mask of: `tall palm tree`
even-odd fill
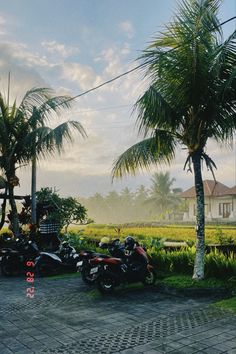
[[[135,173],[138,168],[149,168],[151,164],[171,163],[180,148],[185,148],[187,152],[186,166],[191,170],[193,165],[197,204],[196,227],[196,252],[193,279],[202,279],[204,275],[205,226],[204,203],[204,194],[201,169],[201,161],[205,161],[208,167],[212,170],[215,165],[211,158],[205,153],[206,144],[210,138],[214,139],[218,142],[228,142],[232,140],[236,125],[236,69],[236,30],[227,40],[223,41],[221,28],[217,15],[221,0],[186,0],[179,6],[179,10],[172,22],[167,25],[164,31],[157,36],[152,43],[143,53],[141,59],[147,75],[150,80],[150,85],[143,95],[137,101],[135,107],[138,113],[138,119],[139,133],[143,135],[144,139],[131,147],[120,156],[115,163],[112,176],[122,177],[124,173]]]
[[[164,172],[154,173],[154,174],[151,180],[152,184],[150,190],[150,197],[145,201],[152,204],[155,208],[155,212],[157,211],[163,216],[169,211],[174,208],[180,203],[180,198],[179,200],[178,194],[179,188],[172,188],[174,181],[175,183],[175,178],[170,178],[170,173],[168,172],[162,173]]]
[[[59,114],[64,110],[70,108],[71,104],[70,98],[66,96],[53,96],[53,91],[47,88],[34,88],[27,91],[18,107],[15,101],[11,107],[1,93],[0,95],[0,169],[4,172],[6,177],[10,203],[12,212],[12,224],[14,232],[18,232],[19,228],[17,210],[14,195],[14,187],[19,184],[19,180],[16,174],[16,169],[23,165],[30,163],[33,158],[35,167],[36,158],[45,157],[54,153],[63,151],[63,145],[64,141],[72,141],[72,131],[76,129],[82,136],[86,135],[82,125],[76,121],[68,121],[61,124],[54,128],[49,127],[47,124],[53,116]]]

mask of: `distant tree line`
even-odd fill
[[[151,186],[149,189],[142,185],[133,193],[127,186],[119,193],[115,191],[111,191],[105,196],[98,193],[88,198],[79,198],[80,202],[87,208],[89,217],[93,219],[97,223],[122,223],[148,221],[155,221],[172,219],[181,219],[184,207],[180,195],[182,189],[173,187],[175,180],[174,178],[170,178],[169,172],[164,173],[160,172],[154,174],[151,180]]]

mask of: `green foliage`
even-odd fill
[[[182,190],[179,188],[173,188],[173,183],[175,182],[175,178],[170,178],[170,172],[164,172],[166,173],[159,172],[161,173],[155,173],[151,179],[152,183],[150,190],[150,195],[147,199],[145,204],[148,205],[148,204],[152,206],[152,214],[154,217],[158,214],[160,218],[165,219],[166,217],[170,217],[170,214],[173,213],[181,202],[179,195]]]
[[[218,302],[215,303],[214,306],[224,309],[229,310],[235,313],[236,313],[236,297],[232,297],[232,298],[224,300],[222,300]]]
[[[216,231],[216,238],[217,238],[220,245],[227,245],[234,244],[235,242],[235,241],[231,235],[227,235],[224,233],[223,232],[221,228],[217,228]]]
[[[225,283],[222,279],[211,278],[199,281],[197,280],[193,280],[191,276],[185,275],[175,275],[167,277],[166,278],[162,280],[162,283],[172,287],[180,289],[189,288],[221,288],[225,287]]]
[[[78,252],[82,250],[89,249],[96,251],[101,251],[101,249],[97,246],[97,242],[93,241],[95,240],[90,240],[87,238],[83,236],[83,230],[81,230],[80,233],[77,233],[70,231],[62,235],[63,240],[67,240]],[[103,253],[106,253],[106,250],[103,250]]]
[[[0,168],[3,172],[6,178],[9,191],[12,214],[12,225],[15,233],[19,230],[19,225],[16,205],[14,197],[14,187],[19,185],[19,180],[15,173],[17,168],[30,163],[34,157],[44,158],[48,155],[52,155],[56,152],[62,152],[65,140],[71,142],[73,137],[72,132],[77,130],[83,137],[87,136],[81,124],[77,121],[67,121],[53,128],[47,125],[51,119],[71,106],[71,99],[67,96],[54,96],[52,90],[48,88],[32,88],[26,92],[19,106],[16,105],[16,99],[11,107],[8,101],[1,92],[0,95]]]
[[[178,251],[174,251],[156,250],[152,248],[147,249],[150,256],[154,265],[162,272],[172,273],[191,274],[193,269],[195,253],[195,247],[189,248],[184,248]],[[214,277],[224,279],[228,279],[236,276],[236,257],[232,252],[228,257],[219,251],[215,250],[205,255],[205,261],[206,277]]]
[[[152,262],[161,272],[174,273],[191,274],[193,269],[195,250],[194,248],[183,249],[179,251],[166,251],[163,249],[158,251],[152,248],[148,249],[148,253],[151,258]]]
[[[150,258],[151,263],[154,265],[159,275],[165,273],[169,274],[177,274],[188,275],[192,274],[196,249],[193,247],[184,247],[177,251],[168,251],[163,248],[163,239],[154,239],[150,238],[146,240],[142,240],[142,244],[147,248],[147,252]],[[233,279],[236,279],[236,256],[232,253],[228,256],[227,256],[217,250],[205,255],[206,278],[214,278],[226,280],[227,279],[233,283]],[[97,246],[99,240],[101,238],[93,239],[84,234],[84,229],[80,233],[71,231],[63,237],[69,240],[74,247],[78,250],[85,249],[91,249],[102,252]],[[111,240],[117,237],[114,233],[114,237],[110,237]]]
[[[36,193],[37,199],[37,209],[39,218],[42,219],[43,215],[48,220],[59,223],[61,228],[65,227],[67,232],[68,224],[77,223],[84,224],[90,221],[87,217],[87,212],[86,208],[79,203],[77,199],[70,197],[66,198],[62,198],[54,191],[50,188],[43,188]]]
[[[205,258],[206,276],[211,277],[225,278],[224,279],[234,276],[236,276],[236,258],[232,251],[229,256],[227,256],[220,252],[216,250],[215,250],[204,256],[206,257]]]
[[[167,218],[172,219],[177,218],[182,216],[182,205],[179,197],[180,189],[178,188],[173,188],[174,177],[171,179],[168,172],[164,174],[154,174],[151,180],[151,186],[150,190],[146,189],[142,184],[135,192],[132,192],[126,187],[119,193],[113,191],[104,196],[97,193],[91,197],[87,198],[81,198],[82,202],[88,210],[89,214],[96,222],[103,223],[126,223],[131,221],[142,222],[146,220],[161,220]]]
[[[132,235],[139,240],[143,241],[149,239],[157,240],[164,239],[167,241],[183,241],[187,242],[190,247],[195,243],[196,235],[195,226],[173,225],[169,226],[141,227],[136,227],[130,226],[120,225],[120,237],[121,239],[128,235]],[[99,239],[105,236],[112,237],[116,237],[117,235],[115,228],[119,227],[116,225],[107,225],[91,224],[84,229],[84,235],[90,238]],[[210,226],[206,228],[206,243],[219,243],[218,239],[216,235],[215,226]],[[236,241],[236,227],[222,227],[224,235]],[[76,227],[72,228],[75,232]]]

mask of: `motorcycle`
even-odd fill
[[[99,291],[105,294],[113,292],[114,288],[122,284],[126,284],[138,282],[141,282],[145,285],[153,285],[156,280],[156,275],[153,266],[149,264],[149,260],[146,252],[144,248],[138,245],[127,255],[126,262],[120,258],[109,258],[101,260],[97,260],[99,267],[94,267],[91,271],[97,274],[97,286]]]
[[[79,255],[79,260],[77,264],[78,268],[81,273],[82,278],[84,282],[88,284],[92,284],[96,281],[101,260],[113,257],[119,257],[123,259],[125,256],[124,250],[124,246],[120,244],[120,240],[116,239],[110,243],[106,243],[102,242],[99,243],[99,247],[103,249],[108,249],[110,255],[106,254],[99,253],[89,250],[81,251]]]
[[[26,239],[23,235],[18,235],[14,243],[13,248],[8,247],[1,249],[1,271],[3,275],[8,276],[16,276],[20,274],[27,269],[27,261],[33,261],[39,253],[37,245],[34,241]]]
[[[39,256],[35,260],[35,273],[39,276],[43,276],[59,274],[65,272],[75,272],[79,270],[77,265],[79,257],[74,247],[70,246],[68,242],[64,241],[61,245],[58,251],[54,252],[40,252]]]

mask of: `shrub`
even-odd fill
[[[153,248],[149,249],[148,248],[148,253],[154,265],[161,271],[173,273],[191,274],[193,270],[195,249],[193,247],[191,248],[186,248],[179,251],[171,251],[173,252],[162,250],[157,250]]]
[[[162,248],[163,242],[164,239],[147,238],[143,243],[147,248],[147,252],[153,265],[155,266],[159,273],[181,274],[190,275],[193,273],[195,254],[195,247],[185,247],[177,251],[168,251]],[[211,277],[227,279],[236,277],[236,258],[232,251],[228,256],[217,250],[213,250],[205,256],[205,271],[206,277]],[[97,246],[99,239],[95,240],[85,235],[71,232],[66,236],[78,251],[82,249],[91,249],[102,252]],[[110,237],[114,239],[115,237]]]
[[[234,240],[232,236],[230,235],[227,236],[225,233],[224,234],[221,228],[217,228],[216,231],[216,237],[220,245],[229,245],[234,244]]]
[[[205,256],[205,260],[206,276],[212,277],[225,278],[236,276],[236,259],[233,253],[231,252],[228,257],[216,249]]]

